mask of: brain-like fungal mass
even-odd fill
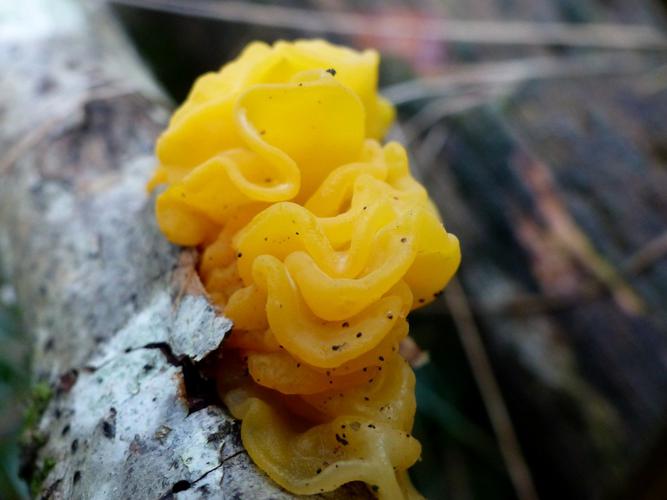
[[[363,481],[379,499],[421,498],[410,483],[407,471],[420,457],[420,444],[411,434],[416,405],[414,372],[398,351],[401,341],[408,333],[407,313],[434,300],[455,272],[461,260],[458,239],[447,232],[426,190],[411,174],[408,157],[402,144],[381,142],[396,113],[390,103],[377,94],[379,55],[371,50],[360,52],[319,40],[304,41],[249,44],[235,60],[197,80],[185,102],[175,112],[156,145],[158,163],[148,189],[157,189],[156,215],[159,228],[172,243],[200,248],[199,274],[212,303],[235,324],[225,342],[215,376],[223,400],[233,416],[241,420],[242,442],[253,461],[285,490],[302,495],[331,491],[351,481]]]

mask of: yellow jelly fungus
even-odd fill
[[[414,374],[397,349],[408,332],[406,317],[411,310],[432,301],[455,272],[460,260],[458,239],[447,233],[424,187],[411,176],[406,150],[398,143],[379,143],[394,117],[394,108],[377,93],[379,57],[375,51],[358,52],[317,39],[292,42],[254,43],[218,72],[204,75],[195,84],[185,103],[175,112],[157,144],[158,165],[148,188],[166,186],[156,197],[156,215],[159,226],[170,242],[200,247],[199,273],[212,301],[234,322],[216,377],[221,394],[232,415],[242,420],[241,437],[252,460],[280,485],[294,494],[313,494],[334,489],[350,481],[363,481],[379,499],[420,498],[405,472],[420,456],[420,444],[409,434],[415,413]]]

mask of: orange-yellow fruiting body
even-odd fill
[[[232,414],[242,420],[242,440],[251,457],[276,482],[296,495],[330,491],[349,481],[365,481],[380,498],[418,498],[405,472],[420,456],[420,444],[409,434],[415,412],[414,373],[398,353],[398,345],[407,332],[408,311],[431,301],[456,271],[460,260],[459,241],[446,232],[424,187],[411,176],[406,152],[399,143],[379,144],[394,116],[393,107],[377,94],[378,53],[371,51],[358,52],[319,40],[250,44],[236,60],[198,80],[184,104],[175,113],[157,145],[158,166],[149,187],[166,184],[166,190],[157,196],[156,213],[161,230],[175,244],[201,246],[202,256],[199,273],[212,300],[235,323],[218,374],[219,389]]]

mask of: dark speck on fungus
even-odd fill
[[[336,433],[335,435],[336,441],[343,445],[344,446],[346,446],[350,443],[345,438]]]

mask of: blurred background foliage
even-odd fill
[[[23,410],[29,385],[29,370],[28,355],[30,347],[28,340],[21,330],[19,312],[15,299],[13,289],[6,284],[0,274],[0,439],[0,498],[10,500],[23,498],[28,490],[18,477],[19,459],[19,436],[22,423]]]
[[[648,483],[667,472],[660,431],[646,426],[645,434],[658,445],[623,448],[641,425],[619,429],[615,413],[606,411],[627,396],[605,393],[603,376],[585,363],[601,345],[584,334],[599,327],[586,311],[573,319],[566,310],[589,296],[552,294],[553,276],[567,274],[553,262],[537,262],[553,273],[543,279],[523,233],[517,234],[514,206],[507,207],[507,198],[527,212],[537,211],[528,188],[513,176],[512,163],[526,152],[551,159],[564,171],[577,160],[564,157],[569,145],[592,140],[597,123],[607,143],[586,154],[601,154],[623,139],[614,135],[614,122],[598,115],[586,118],[583,132],[572,125],[580,116],[547,121],[548,133],[564,141],[559,150],[530,130],[558,95],[576,94],[567,87],[552,89],[531,82],[548,77],[628,75],[650,66],[664,67],[665,38],[653,26],[665,27],[660,1],[574,0],[367,0],[359,1],[309,0],[255,1],[113,0],[114,11],[153,73],[176,103],[183,100],[197,75],[216,69],[235,56],[250,41],[315,36],[359,47],[377,47],[382,53],[381,86],[398,107],[399,123],[392,135],[410,146],[414,170],[437,196],[449,230],[463,237],[462,283],[435,304],[411,315],[411,334],[415,340],[418,409],[414,433],[423,444],[422,460],[410,471],[418,489],[430,499],[457,500],[536,499],[526,464],[542,499],[583,498],[628,498],[642,476]],[[22,498],[27,492],[17,479],[17,431],[27,388],[26,341],[18,325],[18,313],[10,289],[4,286],[0,307],[0,480],[1,498]],[[642,109],[623,88],[622,97],[640,118],[658,124],[665,100]],[[557,377],[558,365],[576,366],[562,386],[540,378]],[[581,207],[574,207],[575,217],[587,233],[596,231]],[[588,178],[566,177],[565,187],[585,191]],[[613,94],[594,80],[580,95]],[[618,23],[604,30],[587,29],[588,23]],[[667,389],[664,372],[656,374],[656,387]],[[400,19],[392,32],[383,21]],[[498,296],[517,300],[492,303]],[[580,101],[563,105],[579,109]],[[549,323],[549,336],[539,337]],[[402,36],[401,28],[418,36]],[[597,319],[611,317],[604,309]],[[484,346],[490,349],[491,369]],[[516,426],[521,449],[513,435]],[[571,325],[583,324],[581,333]]]

